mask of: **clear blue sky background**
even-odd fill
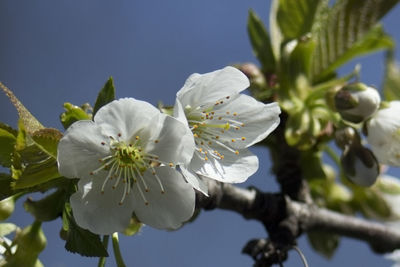
[[[96,0],[38,1],[2,0],[0,4],[0,80],[12,89],[29,110],[46,126],[62,129],[58,119],[63,103],[68,101],[78,105],[88,102],[93,103],[99,90],[110,75],[114,77],[118,97],[133,97],[156,104],[160,100],[167,104],[173,104],[176,93],[190,74],[195,72],[204,73],[238,62],[256,62],[251,50],[246,31],[246,24],[249,8],[254,9],[267,23],[270,3],[266,0],[217,0],[189,1],[185,0],[167,1],[160,0],[146,1],[119,0],[115,1]],[[252,265],[252,260],[239,252],[249,239],[267,236],[264,230],[257,222],[243,220],[238,214],[219,210],[202,213],[196,221],[175,232],[166,232],[145,227],[139,235],[132,237],[121,237],[122,251],[128,266],[145,267],[171,266],[210,267],[224,266],[239,267]],[[303,236],[298,242],[311,266],[389,266],[390,262],[373,253],[366,244],[344,238],[334,258],[328,261],[311,250]],[[85,258],[66,252],[63,247],[64,243],[57,236],[62,223],[58,220],[43,226],[48,239],[48,246],[40,258],[46,266],[55,267],[78,266],[97,266],[97,259]],[[383,54],[379,52],[376,56],[355,60],[342,71],[349,70],[357,63],[362,62],[362,81],[380,87],[383,70]],[[271,175],[267,150],[256,148],[252,151],[260,155],[261,168],[245,185],[255,185],[266,191],[276,191],[277,187]],[[0,121],[16,126],[17,116],[13,106],[0,93]],[[399,22],[400,8],[398,7],[384,19],[386,30],[400,42]],[[19,201],[17,213],[10,219],[22,226],[32,223],[32,217],[24,212]],[[299,257],[293,252],[284,266],[302,266]],[[114,260],[110,258],[107,266],[115,266]],[[397,168],[393,172],[400,174]]]

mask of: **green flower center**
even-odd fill
[[[141,141],[139,136],[136,136],[132,142],[127,142],[120,139],[122,134],[118,134],[118,139],[111,136],[109,144],[102,142],[101,146],[109,145],[110,151],[110,154],[100,159],[101,166],[89,174],[91,175],[95,175],[101,171],[106,171],[108,173],[101,187],[101,193],[104,194],[106,185],[112,181],[112,188],[115,189],[121,184],[124,186],[123,195],[119,204],[122,205],[126,196],[130,193],[133,186],[136,186],[142,198],[146,205],[150,205],[146,197],[146,193],[150,191],[149,187],[144,176],[145,171],[150,171],[154,178],[159,184],[161,194],[165,194],[165,190],[161,181],[156,172],[155,168],[161,165],[166,165],[172,167],[176,166],[172,162],[168,163],[161,161],[158,156],[145,152],[141,145]],[[154,140],[151,142],[159,143],[159,140]]]
[[[224,106],[230,101],[230,97],[228,95],[227,97],[214,103],[204,105],[197,107],[185,106],[185,114],[187,118],[189,126],[195,138],[196,149],[196,153],[198,153],[203,160],[207,161],[211,157],[218,160],[222,160],[225,156],[217,150],[222,147],[235,154],[238,155],[239,151],[230,147],[230,143],[247,140],[244,136],[237,138],[226,138],[225,135],[228,135],[229,131],[239,131],[245,125],[240,121],[238,112],[229,110]]]

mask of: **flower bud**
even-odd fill
[[[385,107],[379,110],[366,124],[364,128],[364,133],[366,134],[368,142],[371,146],[371,148],[380,163],[395,166],[400,166],[400,101],[393,101],[388,103]]]
[[[341,157],[341,164],[344,171],[347,177],[355,184],[366,187],[372,186],[376,181],[379,175],[379,165],[373,153],[368,149],[364,147],[358,142],[351,145],[346,146]]]
[[[16,242],[17,248],[15,253],[7,258],[7,266],[30,266],[34,267],[40,265],[38,258],[39,253],[45,248],[47,242],[44,234],[41,228],[41,223],[36,220],[33,224],[26,227],[21,232],[17,234],[16,238]]]
[[[335,107],[343,119],[355,123],[359,123],[367,119],[374,114],[377,110],[379,106],[380,102],[380,98],[379,94],[375,88],[369,87],[364,84],[360,83],[354,83],[345,86],[341,89],[335,94],[334,99]]]
[[[11,196],[9,197],[4,199],[0,201],[0,221],[2,221],[6,219],[13,213],[15,206],[16,197],[15,196]]]

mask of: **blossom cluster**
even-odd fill
[[[77,121],[68,128],[58,147],[58,159],[59,173],[68,178],[79,178],[76,192],[69,198],[75,220],[83,228],[97,234],[108,234],[124,231],[128,226],[133,215],[143,223],[159,229],[176,229],[192,217],[195,206],[195,190],[207,195],[207,187],[203,179],[214,179],[222,182],[233,183],[243,182],[258,170],[258,158],[248,150],[248,147],[266,138],[279,124],[280,109],[277,103],[264,104],[245,94],[241,94],[249,85],[249,80],[242,72],[231,66],[209,73],[191,75],[177,94],[172,116],[162,113],[149,103],[131,98],[115,100],[100,108],[92,120]]]

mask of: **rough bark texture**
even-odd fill
[[[315,205],[301,202],[285,197],[281,194],[266,193],[253,189],[245,189],[229,184],[224,184],[211,180],[206,180],[209,188],[209,197],[206,197],[199,193],[197,196],[197,208],[202,208],[208,210],[218,208],[237,212],[247,219],[252,219],[260,221],[266,228],[269,233],[269,239],[251,240],[245,247],[243,252],[252,256],[256,261],[255,266],[269,266],[272,264],[280,262],[287,257],[287,251],[295,245],[296,238],[304,232],[315,230],[326,231],[340,235],[357,239],[367,242],[375,252],[382,253],[390,252],[396,249],[400,248],[400,231],[379,223],[370,221],[363,219],[345,215],[325,209],[316,207]],[[271,232],[270,225],[276,222],[280,222],[277,229],[273,229],[275,233]]]

